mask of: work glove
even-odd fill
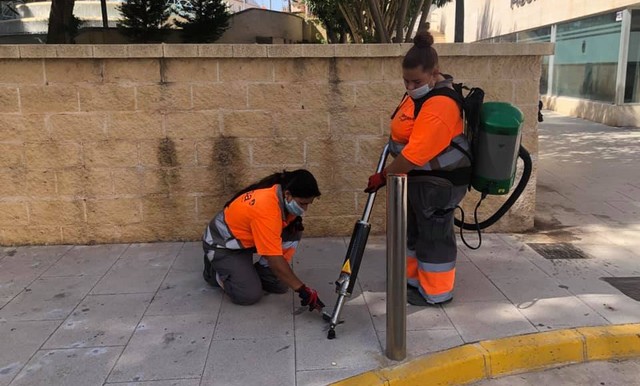
[[[386,185],[386,173],[384,170],[383,172],[377,173],[370,176],[368,181],[368,185],[366,189],[365,188],[365,193],[371,193],[375,192],[381,188],[382,187]]]
[[[310,288],[303,284],[301,287],[296,290],[301,298],[301,304],[304,308],[304,306],[308,306],[310,311],[317,309],[321,311],[325,304],[319,299],[317,291],[311,288]]]

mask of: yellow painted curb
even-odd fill
[[[599,327],[595,327],[577,328],[576,331],[585,337],[586,350],[586,360],[604,360],[640,356],[640,324],[630,324],[626,325],[618,325]]]
[[[391,367],[374,370],[333,383],[334,386],[417,385],[462,385],[488,378],[558,366],[595,360],[607,360],[640,356],[640,324],[627,324],[596,327],[575,328],[515,336],[469,344],[412,359]]]

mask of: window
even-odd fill
[[[615,99],[616,77],[621,31],[621,21],[617,20],[615,12],[609,14],[601,15],[561,24],[557,26],[554,66],[553,94],[609,102],[613,103]]]
[[[520,43],[551,42],[551,27],[547,26],[533,30],[520,32],[516,33],[516,41]],[[540,86],[539,90],[540,94],[547,94],[548,89],[549,61],[549,56],[544,56],[542,59]]]
[[[626,103],[636,103],[640,102],[640,10],[632,10],[630,36],[628,50],[628,56],[626,77],[624,101]]]

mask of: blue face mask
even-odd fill
[[[294,215],[299,216],[303,216],[305,211],[304,210],[293,198],[289,201],[285,201],[286,208],[288,212]]]
[[[407,90],[407,93],[413,100],[421,98],[427,94],[431,89],[428,83],[418,88],[411,90]]]

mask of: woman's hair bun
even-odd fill
[[[422,30],[417,32],[413,40],[415,46],[416,46],[420,48],[425,48],[430,47],[434,44],[434,39],[430,32],[426,30]]]

